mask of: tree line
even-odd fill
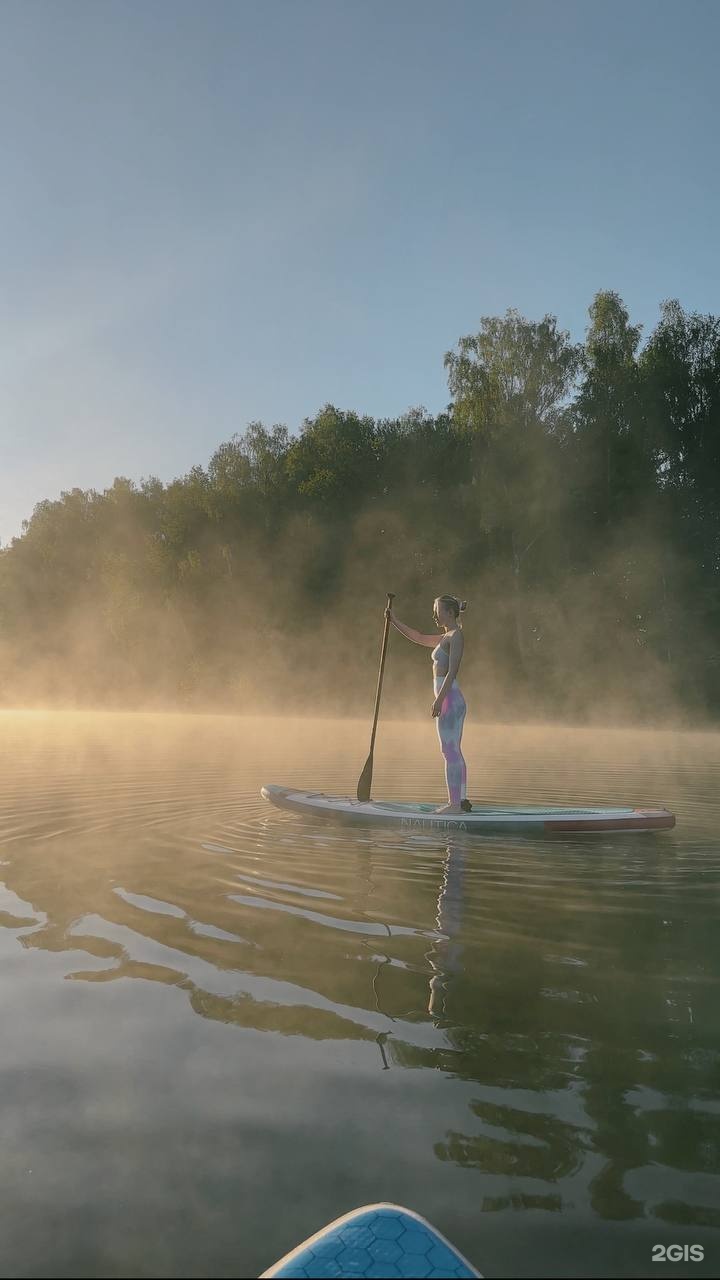
[[[662,303],[659,322],[644,344],[619,295],[603,290],[593,299],[584,343],[574,343],[552,315],[532,322],[511,309],[503,317],[486,317],[444,357],[451,402],[440,415],[416,407],[397,418],[377,419],[327,404],[293,436],[285,425],[254,423],[217,448],[208,463],[169,483],[120,477],[105,491],[73,489],[36,506],[21,535],[0,551],[0,696],[5,705],[160,706],[228,710],[307,710],[311,705],[361,713],[372,699],[386,589],[397,592],[397,611],[422,630],[431,630],[430,607],[435,594],[458,591],[471,601],[464,626],[474,639],[464,686],[487,714],[583,719],[597,714],[655,723],[678,713],[692,721],[713,722],[720,711],[720,318],[685,312],[677,300]],[[411,706],[428,674],[402,657],[386,696],[397,711]]]

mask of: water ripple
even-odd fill
[[[475,837],[353,829],[273,810],[258,794],[268,780],[351,794],[367,750],[367,725],[237,722],[232,717],[6,717],[0,748],[0,829],[4,882],[0,898],[0,936],[8,1024],[20,1028],[0,1050],[0,1070],[15,1134],[5,1152],[10,1215],[28,1225],[8,1264],[19,1274],[40,1274],[51,1251],[43,1224],[73,1165],[89,1223],[115,1212],[127,1238],[149,1202],[163,1218],[172,1255],[154,1273],[182,1275],[190,1240],[225,1230],[225,1252],[203,1258],[204,1274],[234,1274],[242,1239],[268,1228],[268,1203],[304,1194],[308,1227],[352,1205],[387,1196],[423,1207],[481,1261],[490,1240],[515,1250],[509,1270],[528,1275],[535,1255],[503,1217],[521,1212],[542,1236],[545,1262],[583,1273],[584,1254],[541,1224],[564,1220],[591,1251],[628,1247],[623,1225],[634,1222],[641,1274],[660,1224],[688,1226],[707,1246],[717,1228],[720,1059],[717,921],[720,873],[716,802],[720,740],[711,735],[641,734],[475,725],[467,732],[473,796],[494,803],[666,803],[678,813],[677,828],[660,836]],[[401,799],[443,799],[442,771],[433,732],[384,724],[376,761],[375,792]],[[45,1111],[38,1127],[25,1088],[41,1072]],[[126,1159],[128,1173],[112,1198],[107,1193],[107,1161]],[[67,1274],[97,1274],[98,1256],[88,1265],[69,1242]],[[18,1174],[32,1167],[33,1192]]]

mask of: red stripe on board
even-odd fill
[[[672,829],[675,825],[675,816],[671,814],[663,814],[656,817],[640,816],[636,818],[618,819],[602,819],[571,821],[545,820],[544,826],[546,831],[592,831],[640,829],[644,830],[661,829]]]

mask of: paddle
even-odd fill
[[[386,651],[387,647],[390,623],[390,618],[386,615],[383,638],[379,673],[375,704],[374,716],[369,754],[357,786],[357,800],[366,803],[370,798],[373,767],[373,754],[382,684]],[[387,610],[391,608],[395,593],[387,593]]]

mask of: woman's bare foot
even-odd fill
[[[448,804],[439,808],[434,812],[438,813],[459,814],[464,811],[460,807],[460,805],[452,805],[448,803]]]

